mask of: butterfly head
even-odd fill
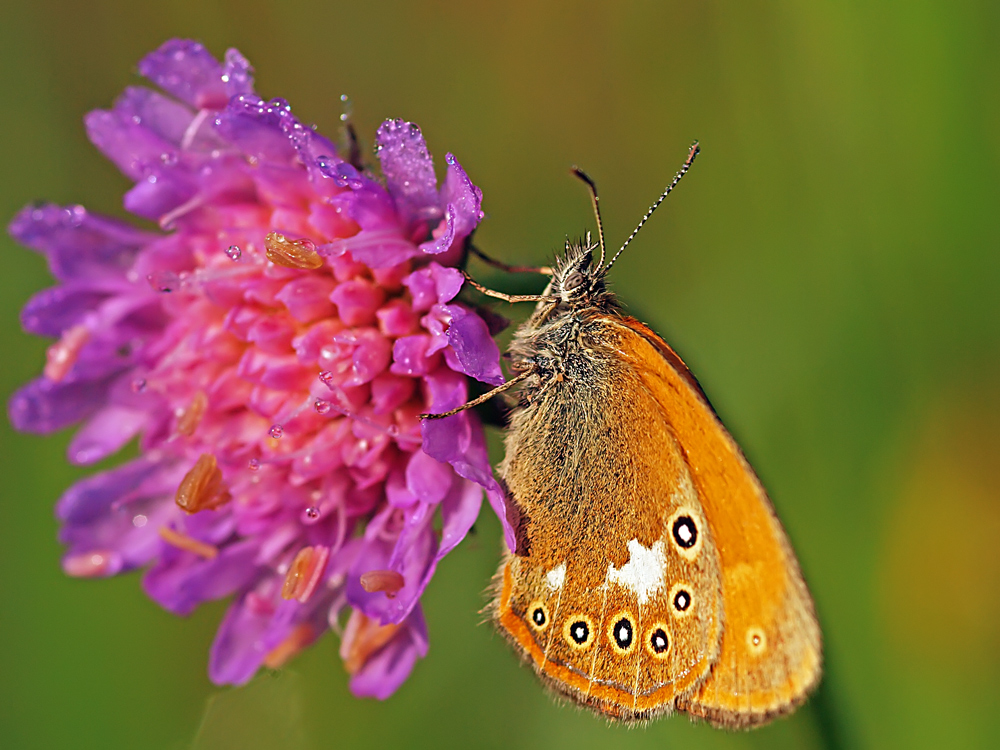
[[[592,304],[596,298],[605,293],[606,289],[604,280],[605,274],[594,262],[594,251],[599,248],[591,242],[589,232],[584,240],[572,243],[567,242],[564,256],[560,259],[555,270],[551,290],[558,295],[562,304],[572,306]]]

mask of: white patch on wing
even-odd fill
[[[630,560],[619,569],[609,564],[607,582],[619,584],[635,593],[640,605],[645,604],[650,597],[664,588],[666,584],[665,574],[667,562],[663,540],[656,541],[651,548],[646,548],[634,538],[626,544],[630,554]]]
[[[566,571],[566,564],[563,563],[549,571],[546,575],[546,581],[548,586],[553,589],[561,589],[565,581]]]

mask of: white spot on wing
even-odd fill
[[[619,569],[609,565],[607,578],[608,582],[619,584],[635,593],[640,605],[645,604],[648,599],[665,587],[666,558],[663,540],[656,541],[651,548],[646,548],[634,538],[627,545],[630,555],[629,561]]]
[[[551,570],[546,575],[546,582],[549,587],[556,590],[561,589],[565,581],[566,571],[566,564],[563,563]]]

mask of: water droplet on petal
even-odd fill
[[[314,410],[319,414],[324,415],[329,413],[331,409],[331,403],[323,399],[316,399],[314,403]]]
[[[269,433],[270,437],[275,439],[279,439],[283,436],[284,432],[282,425],[278,424],[275,424],[270,427]]]
[[[254,471],[258,471],[260,467],[260,463],[259,459],[255,458],[251,458],[248,462],[248,466],[249,470]]]
[[[320,509],[314,506],[309,506],[311,507],[306,508],[305,513],[306,517],[314,520],[319,518],[320,514]]]
[[[230,245],[226,251],[227,256],[234,262],[239,260],[242,253],[241,248],[237,245]]]
[[[131,383],[131,389],[133,392],[140,393],[146,389],[147,383],[145,379],[141,378],[135,378]]]
[[[147,279],[154,290],[163,293],[168,293],[176,290],[179,286],[180,282],[180,278],[176,272],[165,270],[158,270],[148,275]]]
[[[325,370],[320,372],[318,377],[324,384],[329,386],[334,376],[333,371]]]

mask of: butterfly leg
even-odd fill
[[[507,272],[516,273],[537,273],[543,275],[552,276],[554,272],[552,268],[547,266],[529,266],[513,265],[507,264],[493,258],[475,246],[470,243],[468,246],[469,251],[491,266],[495,267]]]
[[[494,396],[505,391],[524,380],[534,373],[534,370],[528,370],[474,399],[467,402],[463,405],[443,413],[437,414],[426,413],[420,414],[420,419],[440,419],[445,418],[474,407],[487,401]]]
[[[490,297],[503,300],[510,303],[523,302],[558,301],[559,297],[551,295],[511,295],[486,288],[477,282],[468,274],[463,272],[468,283],[483,294]]]

